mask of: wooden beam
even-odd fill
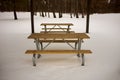
[[[89,33],[89,23],[90,11],[90,6],[91,0],[87,0],[87,11],[86,24],[86,33]]]
[[[31,17],[31,33],[34,33],[34,15],[33,4],[33,0],[30,0],[30,5]]]

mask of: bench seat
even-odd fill
[[[84,54],[91,54],[92,53],[91,50],[78,50],[80,51],[76,50],[28,50],[24,53],[29,54],[75,54],[79,53]]]
[[[36,63],[35,58],[36,60],[35,56],[37,53],[39,58],[41,55],[39,54],[81,54],[82,60],[82,64],[80,65],[84,66],[85,65],[84,58],[84,54],[91,54],[92,53],[91,50],[78,50],[80,51],[76,50],[28,50],[24,53],[29,54],[33,54],[33,59],[32,57],[33,65],[34,66],[36,66]]]

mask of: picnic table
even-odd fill
[[[29,38],[27,39],[34,39],[36,44],[36,50],[28,50],[27,49],[26,54],[33,54],[33,59],[32,57],[33,65],[34,66],[36,66],[36,54],[38,54],[38,58],[40,58],[41,54],[67,54],[65,53],[70,54],[77,54],[77,55],[79,58],[81,53],[82,63],[81,65],[84,66],[85,64],[84,54],[88,54],[92,53],[91,50],[87,50],[81,49],[82,40],[85,39],[89,39],[90,37],[85,33],[73,33],[75,32],[71,33],[64,33],[60,34],[62,33],[57,33],[57,34],[53,32],[54,33],[33,33],[27,37]],[[76,43],[76,41],[78,45],[77,48],[76,48],[69,50],[63,49],[65,50],[53,50],[55,49],[51,50],[45,50],[46,46],[44,47],[42,47],[44,46],[39,44],[43,42],[49,42],[47,45],[47,46],[52,43],[55,42],[64,42],[70,44],[67,42],[72,42]],[[41,49],[40,47],[41,45]]]
[[[45,27],[41,29],[43,29],[46,33],[47,32],[54,30],[60,30],[69,32],[71,28],[69,27],[74,25],[71,23],[43,23],[40,25]],[[51,28],[51,26],[52,26],[52,27]],[[64,27],[63,28],[63,26],[64,26]]]

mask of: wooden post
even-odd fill
[[[90,4],[91,0],[87,0],[87,12],[86,25],[86,33],[89,33],[89,23],[90,11]]]
[[[33,0],[30,0],[30,5],[31,17],[31,32],[34,33],[34,15],[33,4]]]

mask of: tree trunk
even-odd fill
[[[85,0],[80,0],[81,2],[80,1],[81,7],[81,12],[82,10],[81,14],[82,12],[82,18],[84,18],[84,10],[85,4]]]
[[[58,1],[59,5],[58,8],[59,14],[59,18],[62,18],[62,11],[63,9],[61,5],[63,4],[63,1],[61,0]]]
[[[17,20],[17,15],[15,9],[14,12],[14,20]]]
[[[45,17],[44,12],[45,11],[44,8],[45,10],[44,5],[44,0],[42,0],[41,3],[41,9],[42,17]]]
[[[70,0],[70,8],[71,6],[70,11],[70,16],[72,19],[72,13],[74,16],[74,11],[75,7],[73,6],[75,6],[74,2],[76,1],[74,0]]]
[[[72,5],[71,0],[70,1],[70,18],[72,18]]]
[[[55,11],[53,11],[53,17],[56,18]]]
[[[53,9],[53,17],[56,18],[55,9],[56,11],[56,0],[53,0],[52,11]]]
[[[33,0],[31,0],[30,3],[31,16],[31,32],[34,33],[34,15],[33,4]]]
[[[89,22],[90,12],[90,8],[91,0],[87,0],[87,12],[86,25],[86,33],[89,33]]]
[[[76,18],[79,18],[78,11],[78,6],[79,0],[76,0],[75,3],[76,4],[75,9],[76,7],[75,12]]]
[[[46,0],[46,4],[48,15],[49,18],[50,16],[50,12],[49,14],[50,10],[50,4],[49,0]]]
[[[17,20],[16,8],[16,1],[15,0],[13,1],[14,7],[14,20]]]

